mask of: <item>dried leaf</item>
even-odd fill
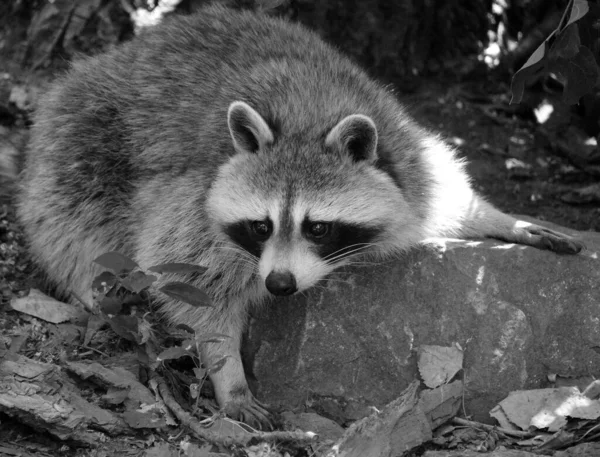
[[[508,419],[523,430],[527,430],[531,426],[541,429],[547,429],[552,432],[560,430],[567,422],[567,417],[596,420],[600,415],[600,401],[592,400],[581,393],[577,387],[561,387],[553,389],[541,389],[525,391],[515,391],[510,393],[508,397],[499,404]]]
[[[418,365],[421,376],[425,384],[430,388],[434,388],[451,381],[458,372],[462,369],[463,357],[463,352],[458,346],[447,347],[423,345],[419,349],[419,360]]]
[[[113,388],[109,388],[108,393],[102,396],[102,400],[107,403],[113,405],[118,405],[123,403],[127,399],[129,394],[129,390],[127,389]]]
[[[139,429],[142,428],[161,428],[167,425],[163,418],[158,416],[155,411],[142,412],[138,411],[126,411],[122,416],[125,421],[130,427]]]
[[[80,319],[88,314],[77,306],[63,303],[52,298],[35,289],[31,289],[30,293],[25,297],[11,299],[11,305],[12,309],[38,318],[48,322],[56,324],[72,320]]]

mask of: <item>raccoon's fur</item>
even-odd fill
[[[195,285],[206,289],[214,301],[214,308],[196,308],[162,297],[162,309],[171,322],[189,324],[199,332],[221,332],[232,338],[206,347],[204,357],[230,355],[226,365],[211,376],[219,403],[230,414],[251,421],[266,422],[267,412],[249,392],[238,353],[248,307],[271,294],[286,295],[309,288],[351,257],[360,254],[382,256],[400,252],[431,236],[490,237],[566,252],[578,252],[582,245],[564,235],[519,222],[493,208],[473,192],[462,163],[446,143],[413,122],[393,95],[307,29],[282,20],[210,6],[191,16],[171,19],[111,52],[75,63],[67,75],[58,80],[39,105],[22,182],[18,213],[31,243],[32,256],[62,290],[91,301],[90,285],[99,268],[92,261],[102,253],[116,250],[132,257],[143,267],[166,262],[186,262],[208,266],[208,272],[195,280]]]

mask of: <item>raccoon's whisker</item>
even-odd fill
[[[364,245],[353,245],[339,250],[329,256],[324,258],[327,264],[331,265],[343,258],[349,257],[367,249],[370,247],[377,246],[377,244],[367,243],[362,244]]]
[[[337,258],[340,256],[349,255],[357,251],[365,249],[369,247],[378,246],[378,244],[372,243],[358,243],[352,245],[346,246],[332,253],[327,256],[325,256],[323,260],[328,261],[332,259]]]
[[[220,245],[215,245],[211,246],[211,249],[216,249],[229,250],[237,252],[241,254],[250,258],[254,258],[256,259],[257,257],[249,253],[248,251],[244,250],[233,244],[218,244]]]
[[[377,266],[381,263],[376,262],[360,261],[350,261],[344,265],[347,266],[355,266],[362,267],[373,266]]]
[[[259,259],[258,257],[254,256],[246,251],[243,250],[234,246],[212,246],[212,249],[228,250],[234,252],[240,256],[240,257],[245,259],[258,265]]]
[[[250,262],[244,259],[238,259],[239,261],[239,265],[244,268],[248,268],[253,271],[256,271],[257,267],[257,264]]]

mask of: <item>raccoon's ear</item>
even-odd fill
[[[349,155],[353,160],[358,161],[366,160],[373,163],[377,158],[377,150],[378,136],[375,124],[371,118],[367,116],[358,114],[354,114],[346,117],[341,121],[330,131],[325,140],[326,146],[335,150],[341,153]]]
[[[237,152],[242,152],[255,153],[274,142],[274,137],[270,128],[264,119],[252,108],[247,103],[240,101],[235,101],[229,106],[228,113],[228,125],[234,146]]]

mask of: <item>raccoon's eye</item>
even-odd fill
[[[316,222],[311,224],[308,228],[308,234],[313,238],[321,238],[328,234],[330,228],[330,224],[321,222]]]
[[[272,228],[271,224],[267,221],[254,221],[251,223],[251,227],[254,234],[261,238],[267,238],[271,234]]]

